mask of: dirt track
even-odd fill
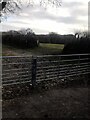
[[[90,119],[89,109],[90,107],[90,99],[89,97],[90,87],[88,88],[84,87],[78,87],[60,88],[53,88],[49,90],[42,92],[29,93],[28,95],[19,97],[17,98],[7,100],[3,100],[3,118],[79,118],[86,118]]]

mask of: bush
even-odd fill
[[[26,34],[21,34],[17,32],[12,33],[14,32],[6,32],[8,33],[3,33],[2,36],[2,43],[5,44],[17,47],[24,48],[30,48],[38,46],[37,43],[37,39],[34,33],[31,34],[29,33],[25,35]]]
[[[67,43],[64,48],[62,52],[64,54],[79,54],[86,53],[90,53],[90,38],[88,37],[84,38],[76,39],[75,41]]]

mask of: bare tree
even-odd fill
[[[0,0],[0,22],[3,21],[2,19],[4,15],[8,14],[7,13],[11,14],[9,13],[16,13],[20,12],[23,8],[23,6],[30,7],[30,6],[35,4],[36,3],[35,0]],[[47,7],[49,5],[56,6],[57,7],[61,6],[61,0],[38,0],[38,1],[40,5],[40,6]]]
[[[0,11],[9,12],[7,11],[11,12],[15,12],[18,8],[19,10],[22,9],[24,3],[24,6],[26,3],[26,7],[27,7],[34,4],[36,2],[33,0],[23,0],[25,1],[21,0],[6,0],[8,1],[2,0],[2,2],[0,2]],[[41,6],[42,5],[46,5],[47,6],[48,4],[52,5],[56,5],[54,6],[59,7],[61,5],[61,1],[59,0],[38,0]]]
[[[0,2],[0,11],[4,9],[6,5],[6,2],[2,2],[1,4]]]
[[[85,38],[89,36],[90,34],[86,29],[86,31],[84,30],[85,31],[80,30],[76,30],[75,33],[75,37],[79,39],[81,38]]]

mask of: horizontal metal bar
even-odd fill
[[[20,72],[22,71],[18,72],[17,71],[15,72],[11,72],[13,71],[9,72],[5,73],[6,72],[2,73],[2,76],[5,76],[10,75],[8,76],[13,75],[19,75],[26,74],[24,75],[28,74],[31,74],[31,71],[26,71]]]
[[[22,81],[24,82],[19,82],[6,84],[3,84],[3,86],[11,85],[16,84],[26,83],[30,83],[30,81]],[[76,76],[78,75],[77,74],[73,74],[73,75],[62,76],[59,78],[67,77],[71,77]],[[47,78],[47,80],[43,79],[41,80],[37,80],[37,82],[45,81],[49,81],[48,80]],[[86,74],[90,73],[90,72],[85,72],[87,73],[82,73],[78,74],[79,75]],[[49,80],[53,79],[53,78],[48,78],[50,79]],[[55,79],[55,76],[54,78],[54,79]],[[57,76],[56,78],[57,79]]]
[[[90,65],[88,66],[89,65],[85,66],[81,66],[77,65],[79,66],[74,66],[70,67],[58,68],[61,70],[74,69],[72,70],[83,69],[89,69],[90,67]]]
[[[77,72],[73,72],[60,74],[46,74],[45,77],[41,77],[41,78],[46,78],[46,79],[50,77],[54,77],[52,78],[61,76],[66,75],[64,76],[76,74],[78,75],[80,73],[90,72],[90,71],[81,71],[83,72],[79,71],[78,70],[78,74]],[[39,78],[40,78],[40,77],[39,77]]]
[[[14,71],[12,72],[17,71],[19,71],[30,70],[30,67],[26,67],[28,68],[19,68],[15,69],[17,68],[13,69],[4,69],[6,70],[2,69],[2,72],[9,72]]]
[[[27,77],[29,78],[23,78],[12,80],[2,80],[2,82],[12,82],[19,81],[23,81],[30,80],[31,82],[31,77]]]
[[[77,60],[78,63],[82,62],[78,59],[71,59],[73,60],[69,60],[57,61],[50,61],[52,62],[49,61],[45,62],[47,61],[43,62],[39,63],[41,62],[38,63],[37,61],[38,67],[42,65],[43,66],[47,65],[45,66],[49,65],[61,65],[63,61],[64,62],[74,62],[75,61],[76,62]],[[88,58],[86,59],[81,59],[82,61],[85,60],[90,60]],[[56,63],[57,64],[55,64],[55,63]],[[69,63],[66,63],[67,64]],[[64,64],[65,64],[65,63],[64,63]]]
[[[61,71],[61,70],[69,70],[69,69],[77,70],[77,69],[89,69],[90,68],[90,65],[79,66],[79,65],[78,66],[72,66],[72,67],[54,67],[52,68],[52,67],[50,67],[46,69],[43,68],[39,70],[39,69],[37,69],[37,74],[39,72],[41,73],[41,72],[55,71],[58,70]],[[49,69],[50,68],[50,69]],[[53,69],[54,68],[54,69]]]
[[[74,64],[76,63],[70,64],[65,64],[67,65],[63,64],[64,65],[60,64],[59,66],[63,67],[67,66],[71,66],[74,65],[72,66],[81,65],[79,66],[84,65],[89,65],[90,63],[90,62],[86,62],[88,63],[78,63]]]
[[[0,58],[32,58],[32,55],[27,56],[29,55],[25,56],[0,56]]]
[[[11,63],[6,63],[1,65],[3,66],[14,65],[21,64],[19,65],[23,64],[27,64],[31,63],[32,65],[32,62],[20,62],[16,63],[15,61],[15,63],[13,62]],[[66,60],[62,60],[62,62],[67,62],[72,61],[70,62],[75,61],[86,60],[90,60],[87,58],[83,58],[85,59],[78,59]],[[61,61],[51,61],[51,63],[56,63]],[[42,62],[45,64],[46,63],[50,64],[50,61],[45,61],[47,62]],[[40,65],[40,62],[37,62],[37,65],[39,63]],[[41,63],[41,64],[42,64],[43,63]]]
[[[37,73],[47,72],[52,71],[56,71],[60,70],[58,71],[65,70],[63,71],[71,69],[75,70],[80,69],[89,69],[90,67],[90,65],[85,66],[87,65],[83,66],[78,66],[66,67],[61,68],[63,67],[56,67],[52,68],[48,69],[50,68],[45,69],[41,68],[43,69],[37,69]]]
[[[53,74],[54,75],[55,74],[59,74],[57,75],[65,73],[64,74],[68,73],[69,75],[69,73],[72,74],[74,72],[78,74],[78,72],[89,71],[90,71],[90,69],[84,68],[82,69],[74,69],[59,71],[61,70],[53,71],[48,71],[40,72],[42,73],[37,72],[37,76],[45,75],[43,76]]]
[[[15,76],[7,77],[3,77],[2,80],[7,79],[12,79],[19,78],[30,77],[30,75],[24,75],[20,76]]]
[[[77,74],[67,75],[64,77],[69,77],[73,76],[77,75],[76,76],[80,75],[89,74],[90,72],[89,70],[89,72],[79,73]]]
[[[43,55],[39,56],[40,55],[36,56],[31,56],[33,55],[25,56],[0,56],[0,59],[5,58],[28,58],[37,57],[35,58],[42,57],[56,57],[54,56],[59,57],[63,56],[61,57],[66,56],[85,56],[90,55],[90,53],[85,53],[87,54],[68,54],[64,55],[66,54],[62,55],[63,54],[59,55],[45,55],[41,56]]]
[[[78,75],[80,73],[90,72],[90,70],[81,70],[83,71],[79,71],[75,72],[73,71],[69,73],[70,72],[67,73],[61,73],[61,75],[65,74],[64,75],[77,74]]]
[[[90,53],[86,53],[88,54],[71,54],[61,55],[63,54],[59,55],[49,55],[37,56],[37,58],[40,57],[56,57],[54,56],[58,57],[62,57],[67,56],[65,57],[72,56],[85,56],[90,55]]]
[[[63,66],[68,65],[77,65],[78,63],[82,65],[83,64],[90,64],[90,62],[85,62],[87,61],[83,62],[80,62],[76,63],[78,62],[74,63],[63,63],[59,61],[60,62],[55,62],[58,63],[54,65],[59,65]],[[52,64],[48,62],[48,64],[46,64],[43,62],[42,64],[38,64],[37,62],[38,66],[45,65],[47,65],[50,64],[48,65]]]
[[[78,61],[79,62],[85,60],[89,60],[89,58],[86,58],[82,59],[74,59],[62,60],[62,62],[67,62]]]
[[[37,71],[36,75],[37,73],[37,76],[39,76],[43,74],[44,75],[49,74],[47,73],[53,74],[51,73],[56,73],[60,70],[55,70],[57,71],[54,70],[50,71],[39,71],[41,72]]]
[[[24,81],[28,81],[26,80],[31,81],[31,78],[24,78],[26,79],[21,79],[9,80],[2,81],[2,83],[8,83],[17,82],[20,81],[18,82]]]
[[[38,67],[37,65],[37,70],[41,69],[39,70],[44,69],[54,68],[54,69],[58,67],[59,68],[63,68],[61,67],[68,68],[68,67],[63,66],[59,65],[55,66],[57,65],[53,66],[49,66],[51,65],[47,66],[43,67],[44,66]],[[81,67],[80,64],[75,64],[78,65],[80,67]],[[69,68],[72,68],[74,65],[72,64],[73,66]],[[67,64],[66,66],[68,66]]]
[[[2,86],[9,86],[18,84],[31,83],[30,81],[25,81],[21,82],[11,83],[2,84]]]
[[[70,75],[65,75],[67,76],[63,75],[65,76],[59,76],[59,79],[57,76],[56,79],[58,78],[58,80],[61,79],[69,77],[77,76],[81,75],[90,74],[90,72],[87,72],[83,73],[76,74]],[[46,80],[44,79],[40,79],[42,80],[38,79],[40,80],[36,80],[36,82],[49,81],[54,79],[52,78],[50,78]],[[55,81],[56,81],[56,80],[55,79]]]
[[[18,65],[24,64],[28,64],[32,62],[19,62],[17,63],[10,63],[2,64],[2,66],[3,66],[7,65],[5,66],[11,65],[15,65],[20,64]]]
[[[53,68],[57,68],[58,64],[57,66],[48,66],[44,67],[42,66],[38,67],[37,65],[37,70],[42,69],[46,69]]]
[[[60,75],[62,73],[69,73],[67,74],[71,73],[71,75],[73,71],[74,72],[78,74],[78,72],[89,71],[90,69],[79,69],[75,70],[74,68],[74,70],[62,71],[60,71]]]
[[[40,74],[41,73],[37,73],[37,77],[42,75],[46,76],[47,75],[56,74],[54,75],[58,74],[56,75],[62,74],[66,74],[68,71],[68,74],[73,74],[73,72],[77,73],[78,75],[78,72],[89,71],[88,69],[76,69],[78,70],[75,69],[73,70],[69,70],[61,71],[57,70],[59,71],[55,71],[43,72]]]
[[[37,82],[48,81],[53,80],[53,78],[45,79],[46,78],[42,78],[44,79],[40,78],[35,81]],[[54,79],[57,79],[57,77],[54,77]]]

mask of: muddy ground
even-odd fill
[[[26,95],[24,95],[9,99],[5,100],[5,98],[2,103],[3,109],[3,113],[2,111],[3,116],[3,120],[5,118],[60,118],[75,118],[79,119],[82,118],[86,119],[90,119],[90,113],[89,115],[90,107],[90,95],[89,97],[90,90],[90,86],[85,87],[84,84],[83,86],[79,86],[65,87],[64,88],[60,87],[54,87],[50,89],[46,90],[40,90],[36,92],[36,91],[31,92]]]

